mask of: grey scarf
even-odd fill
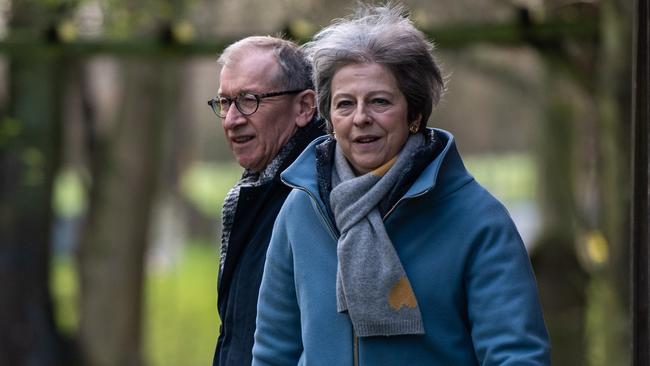
[[[336,287],[337,295],[337,311],[348,312],[356,334],[361,337],[383,335],[424,334],[424,329],[417,301],[403,267],[383,224],[377,205],[391,190],[396,183],[402,170],[407,166],[412,156],[424,143],[424,137],[421,133],[409,137],[396,159],[373,171],[357,177],[351,169],[338,144],[335,152],[330,200],[336,223],[341,233],[337,245],[338,262]]]

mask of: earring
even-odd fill
[[[330,134],[332,138],[336,139],[336,135],[334,130],[332,130]]]
[[[411,134],[413,134],[417,133],[419,129],[420,123],[419,121],[415,121],[409,126],[409,130]]]

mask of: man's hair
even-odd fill
[[[217,61],[219,65],[224,66],[237,62],[242,58],[247,56],[248,52],[255,50],[264,50],[272,52],[282,71],[272,79],[275,87],[284,90],[291,90],[314,89],[311,77],[312,69],[311,65],[307,59],[303,50],[296,44],[288,40],[276,37],[266,36],[251,36],[238,41],[227,47],[220,56]]]
[[[357,63],[376,63],[386,66],[393,74],[400,90],[405,96],[408,106],[408,123],[413,122],[420,114],[421,118],[420,129],[424,129],[434,106],[438,103],[444,90],[444,82],[439,68],[432,54],[434,46],[413,24],[402,6],[390,4],[380,6],[360,5],[357,11],[350,17],[336,20],[329,26],[317,33],[312,41],[302,46],[310,58],[313,66],[313,80],[317,89],[319,112],[327,119],[328,129],[332,130],[330,110],[332,80],[336,72],[344,66]]]

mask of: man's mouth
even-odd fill
[[[254,136],[237,136],[239,137],[235,137],[231,138],[231,141],[234,143],[238,144],[242,144],[254,139]]]

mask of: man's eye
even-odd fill
[[[230,105],[230,100],[229,102],[228,98],[222,97],[217,99],[218,104],[223,107],[225,106],[226,107]]]
[[[239,97],[240,102],[247,103],[256,103],[257,101],[257,100],[254,95],[248,94],[244,94]]]

